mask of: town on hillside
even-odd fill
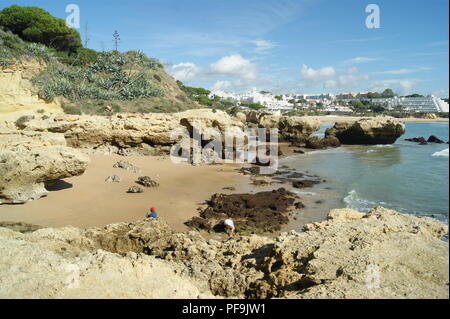
[[[363,112],[400,111],[404,111],[410,113],[449,113],[449,108],[448,99],[444,100],[432,95],[425,96],[418,94],[414,94],[406,96],[399,96],[390,89],[386,89],[383,93],[363,92],[357,93],[353,92],[339,93],[335,95],[329,93],[309,94],[289,94],[275,95],[267,91],[258,91],[255,87],[251,91],[240,93],[228,92],[221,90],[211,91],[208,97],[211,99],[220,98],[224,100],[236,103],[245,108],[247,103],[258,104],[265,108],[269,111],[278,114],[295,111],[316,113],[319,112],[332,113],[343,115]]]

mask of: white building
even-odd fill
[[[251,91],[242,93],[235,93],[227,92],[219,90],[211,92],[210,97],[218,96],[225,99],[232,99],[241,102],[254,103],[258,103],[264,106],[270,110],[279,111],[288,111],[293,109],[293,105],[284,99],[279,100],[275,98],[274,94],[267,92],[258,92],[254,87]]]
[[[430,113],[439,112],[449,112],[449,107],[448,103],[439,98],[431,95],[424,97],[404,97],[382,98],[372,99],[372,103],[378,105],[386,106],[388,109],[392,109],[397,106],[401,105],[405,110],[413,112],[426,112]]]

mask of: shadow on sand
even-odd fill
[[[45,187],[48,191],[52,192],[55,191],[59,191],[67,189],[73,188],[73,184],[71,184],[63,180],[57,180],[55,181],[46,183]]]

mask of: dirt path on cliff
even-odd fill
[[[176,231],[183,231],[188,229],[183,223],[198,214],[197,209],[201,203],[210,198],[212,194],[219,192],[228,193],[223,187],[230,186],[235,187],[238,192],[248,183],[248,178],[242,175],[235,170],[239,166],[225,165],[203,166],[196,167],[184,164],[173,164],[169,158],[161,160],[157,157],[131,157],[92,155],[88,168],[82,176],[65,179],[53,186],[54,190],[45,198],[22,205],[0,205],[0,221],[13,221],[30,223],[48,227],[57,227],[70,225],[78,227],[90,227],[101,226],[117,222],[129,222],[143,219],[149,207],[153,206],[157,207],[158,214]],[[127,194],[128,187],[138,185],[134,182],[141,176],[149,176],[159,182],[160,186],[156,188],[145,188],[143,194]],[[121,160],[126,161],[142,169],[141,174],[113,167],[114,163]],[[105,182],[106,177],[117,174],[123,180],[119,183],[111,183]]]

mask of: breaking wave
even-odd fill
[[[436,152],[433,154],[431,155],[434,157],[447,157],[448,159],[449,155],[449,148],[446,149],[438,152]]]

